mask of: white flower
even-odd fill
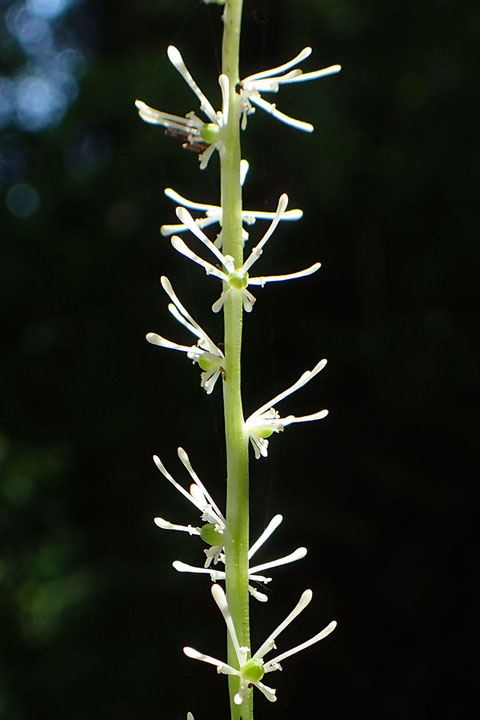
[[[237,661],[238,669],[226,663],[204,654],[190,647],[183,648],[185,654],[189,657],[216,666],[217,672],[238,677],[240,682],[240,687],[234,698],[234,703],[240,705],[248,693],[252,685],[261,691],[270,702],[276,702],[276,690],[265,685],[261,682],[265,674],[277,670],[281,670],[281,661],[303,650],[325,638],[335,629],[337,623],[333,620],[320,632],[308,640],[293,648],[276,656],[265,663],[264,656],[276,647],[275,640],[292,621],[305,609],[312,599],[312,590],[306,590],[293,610],[286,618],[269,636],[252,657],[249,648],[240,646],[233,621],[223,589],[217,585],[213,585],[211,591],[215,601],[224,618],[231,641],[234,648]]]
[[[155,524],[163,529],[180,531],[199,536],[210,546],[205,550],[206,558],[204,567],[197,567],[189,565],[177,560],[173,562],[173,567],[179,572],[186,572],[198,574],[208,574],[213,582],[225,579],[225,571],[218,570],[211,568],[212,560],[215,566],[219,561],[225,562],[223,537],[226,529],[226,521],[220,510],[193,469],[187,454],[182,448],[178,448],[178,455],[193,481],[188,491],[175,481],[158,457],[154,455],[154,461],[157,467],[168,481],[201,512],[202,526],[182,525],[174,524],[160,517],[154,519]],[[287,564],[305,557],[308,550],[304,547],[299,547],[293,552],[286,556],[258,565],[249,568],[249,581],[266,583],[271,582],[271,578],[260,575],[262,571]],[[283,520],[282,515],[276,515],[249,550],[248,559],[252,558],[259,549],[279,526]],[[249,584],[249,592],[258,600],[264,602],[268,600],[267,596]]]
[[[222,536],[225,530],[226,524],[225,518],[198,476],[193,469],[188,456],[184,449],[179,447],[177,451],[179,458],[193,481],[188,491],[175,481],[163,464],[158,456],[153,457],[156,466],[168,481],[201,512],[201,519],[204,523],[201,527],[178,525],[158,517],[154,519],[156,525],[163,529],[182,531],[192,535],[201,536],[210,547],[205,551],[207,556],[205,567],[209,567],[212,561],[217,564],[223,550],[223,540]]]
[[[192,201],[185,198],[171,188],[166,188],[164,192],[167,197],[177,204],[189,209],[202,213],[203,217],[197,217],[194,221],[198,227],[202,229],[216,223],[222,224],[222,207]],[[263,211],[249,210],[242,210],[242,223],[249,225],[253,225],[257,220],[273,220],[276,213]],[[183,223],[179,224],[164,225],[160,228],[162,236],[169,236],[175,233],[180,233],[189,229],[188,225]],[[292,221],[302,219],[303,213],[299,208],[285,211],[279,220],[284,221]],[[240,165],[241,181],[241,185],[243,185],[248,169],[248,162],[242,159]],[[214,244],[220,249],[222,245],[222,236],[220,232]],[[242,229],[244,242],[248,239],[248,233],[244,228]]]
[[[258,285],[263,286],[267,283],[301,278],[312,274],[320,268],[321,264],[317,262],[308,268],[294,273],[273,276],[249,277],[249,270],[262,254],[263,248],[273,233],[286,210],[288,199],[287,194],[282,194],[279,200],[276,212],[268,229],[258,244],[254,247],[249,256],[240,268],[235,268],[234,258],[229,255],[224,255],[199,227],[189,212],[185,207],[177,207],[176,213],[181,222],[211,251],[224,268],[220,269],[196,255],[184,242],[180,237],[174,235],[171,239],[172,244],[175,249],[189,259],[203,267],[208,275],[215,276],[228,286],[226,290],[224,289],[220,297],[211,307],[214,312],[219,312],[230,292],[241,292],[244,310],[250,312],[256,299],[246,288],[250,285]]]
[[[246,129],[247,115],[254,113],[255,109],[254,105],[262,109],[277,119],[295,128],[309,132],[313,131],[313,125],[293,118],[277,110],[276,105],[265,100],[261,97],[261,93],[271,92],[276,93],[283,84],[304,82],[309,80],[313,80],[339,72],[341,68],[339,64],[305,74],[300,68],[290,69],[307,58],[313,50],[307,46],[293,59],[275,68],[263,71],[247,77],[238,84],[237,90],[241,96],[242,108],[242,129]]]
[[[272,578],[259,574],[263,571],[291,563],[306,557],[307,551],[306,547],[300,547],[288,555],[268,562],[253,566],[249,565],[248,576],[250,582],[259,582],[266,584],[270,582]],[[178,572],[182,572],[204,574],[209,574],[213,583],[219,580],[225,580],[226,576],[226,572],[206,567],[202,568],[189,565],[180,561],[174,561],[173,566]],[[281,523],[284,518],[280,515],[276,515],[270,522],[259,538],[250,549],[248,553],[248,559],[250,560],[256,552],[264,543]],[[251,595],[261,602],[267,602],[268,596],[249,584],[249,591]],[[224,553],[222,547],[222,552],[218,557],[224,564],[225,560]]]
[[[280,432],[287,426],[294,423],[305,422],[322,419],[328,414],[328,410],[325,409],[311,415],[296,417],[292,415],[282,418],[273,406],[305,385],[325,367],[327,360],[323,359],[310,371],[305,371],[294,384],[255,411],[245,422],[245,426],[254,449],[256,459],[268,456],[268,438],[275,432]]]
[[[170,341],[155,333],[147,333],[146,338],[149,343],[165,348],[177,350],[186,353],[187,357],[202,368],[201,379],[201,387],[205,389],[207,394],[211,393],[218,378],[224,371],[224,364],[225,360],[223,352],[217,347],[205,332],[191,316],[175,294],[168,278],[161,276],[161,283],[163,288],[172,301],[167,308],[175,319],[198,338],[197,344],[192,346],[184,346]]]
[[[224,149],[222,128],[228,123],[229,99],[228,89],[229,85],[227,75],[219,75],[219,83],[222,95],[222,110],[216,112],[189,72],[178,49],[170,45],[167,50],[167,54],[170,61],[200,101],[200,108],[209,120],[206,124],[192,112],[187,113],[185,118],[160,111],[150,107],[142,101],[136,100],[135,104],[142,119],[147,122],[165,127],[167,133],[182,140],[185,146],[199,153],[200,169],[204,169],[215,149],[222,153]]]

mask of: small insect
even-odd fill
[[[177,128],[168,128],[164,131],[166,136],[171,137],[181,142],[183,148],[199,154],[203,153],[210,146],[200,139],[195,141],[190,140],[192,134]]]

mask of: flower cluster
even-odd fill
[[[229,504],[228,520],[195,471],[185,450],[179,446],[178,456],[189,477],[189,486],[185,487],[174,479],[158,456],[154,456],[155,465],[172,486],[194,506],[200,517],[195,523],[177,524],[158,516],[153,519],[158,528],[180,532],[199,538],[204,542],[202,560],[197,567],[175,559],[172,564],[176,571],[210,576],[212,596],[225,621],[232,655],[227,663],[186,646],[183,650],[187,657],[215,666],[219,673],[234,677],[233,703],[241,706],[255,686],[270,702],[276,701],[276,690],[262,682],[266,674],[281,669],[284,660],[324,639],[336,628],[335,620],[304,642],[267,660],[266,656],[276,648],[275,641],[312,600],[312,590],[305,590],[294,608],[253,654],[248,644],[249,629],[239,625],[238,617],[248,610],[229,594],[229,602],[219,581],[226,581],[226,569],[230,567],[232,547],[242,548],[248,558],[248,590],[253,597],[262,602],[269,600],[264,587],[272,580],[263,572],[304,558],[308,551],[302,546],[282,557],[254,565],[253,558],[284,520],[281,514],[275,515],[247,551],[248,523],[238,532],[240,517],[230,520],[234,503]],[[286,114],[264,98],[265,94],[279,93],[281,86],[315,80],[337,73],[341,69],[339,64],[304,73],[298,66],[312,54],[308,46],[292,59],[276,67],[249,75],[239,82],[223,73],[218,78],[221,96],[221,109],[217,110],[197,84],[176,47],[168,46],[167,53],[170,62],[194,94],[199,104],[199,114],[192,110],[181,116],[154,109],[139,99],[135,103],[140,116],[145,122],[163,127],[165,134],[181,141],[183,147],[198,154],[200,169],[204,170],[215,151],[219,153],[222,169],[229,158],[233,124],[245,131],[248,118],[259,109],[295,129],[311,133],[314,125]],[[267,222],[269,226],[244,259],[236,259],[224,251],[224,207],[187,199],[171,188],[165,188],[165,196],[174,203],[178,222],[162,225],[160,234],[169,238],[175,250],[221,282],[221,293],[211,307],[215,314],[235,301],[239,311],[251,312],[256,301],[251,287],[307,277],[317,272],[321,262],[288,274],[256,276],[250,274],[280,222],[300,220],[302,210],[288,209],[288,196],[283,192],[274,211],[233,208],[244,243],[249,239],[248,229],[258,221]],[[168,310],[177,322],[196,338],[194,344],[179,344],[151,331],[146,337],[151,344],[183,353],[201,369],[200,385],[210,395],[220,377],[224,388],[228,466],[242,468],[251,442],[256,459],[267,457],[270,437],[292,424],[324,419],[329,411],[325,409],[303,416],[287,415],[282,418],[275,407],[290,395],[304,387],[323,370],[327,361],[323,359],[285,390],[264,404],[243,421],[241,401],[235,400],[236,408],[231,405],[231,380],[225,373],[236,377],[236,398],[240,396],[240,373],[230,372],[232,355],[241,345],[240,322],[231,323],[226,312],[225,350],[218,346],[192,316],[178,297],[167,277],[161,276],[161,285],[169,299]],[[222,195],[226,197],[224,182],[238,183],[238,168],[242,187],[248,172],[248,162],[235,155],[235,173],[222,175]],[[232,497],[237,498],[248,488],[246,474],[233,472],[228,481],[234,488]],[[201,253],[208,249],[211,258],[207,261],[179,236],[189,232],[201,245]],[[207,4],[225,5],[224,24],[229,25],[229,4],[222,0],[202,0]],[[212,240],[204,230],[217,224],[219,228]],[[186,720],[195,720],[189,711]],[[246,641],[242,646],[239,637]]]
[[[312,51],[311,47],[306,47],[293,59],[277,67],[256,73],[247,77],[239,83],[238,89],[242,102],[242,129],[246,128],[248,115],[255,112],[255,106],[259,107],[280,121],[297,129],[312,133],[314,127],[310,124],[293,118],[277,110],[276,105],[265,101],[260,94],[266,92],[277,93],[281,85],[303,82],[317,79],[338,73],[341,69],[340,65],[336,64],[320,70],[305,73],[300,69],[294,67],[310,56]]]
[[[249,271],[262,254],[265,245],[272,235],[286,210],[288,202],[287,194],[282,194],[279,199],[276,211],[269,227],[259,242],[253,249],[240,268],[236,268],[234,258],[229,255],[223,255],[219,249],[204,233],[185,207],[177,207],[176,213],[182,224],[192,232],[212,253],[223,268],[221,269],[202,258],[192,251],[180,237],[175,235],[171,239],[171,243],[177,251],[203,268],[207,275],[211,275],[222,281],[224,288],[219,299],[212,306],[213,312],[219,312],[230,293],[237,292],[241,294],[244,310],[250,313],[256,300],[247,288],[249,286],[263,286],[268,283],[302,278],[314,273],[320,268],[321,264],[317,262],[307,268],[293,273],[271,276],[249,277]]]
[[[268,457],[268,438],[275,432],[282,432],[286,426],[295,423],[312,421],[325,418],[328,414],[328,410],[324,409],[310,415],[298,417],[292,415],[282,418],[273,406],[291,394],[304,386],[325,367],[327,360],[323,359],[310,371],[305,371],[294,384],[268,402],[263,405],[246,420],[246,428],[255,453],[255,458]]]
[[[157,110],[149,106],[141,100],[136,100],[135,104],[141,118],[148,123],[162,126],[166,129],[166,133],[178,138],[184,143],[184,147],[189,148],[199,153],[200,169],[205,169],[215,149],[222,153],[224,152],[223,129],[228,122],[229,103],[228,86],[228,78],[223,74],[219,76],[219,83],[222,95],[222,111],[216,111],[199,87],[188,70],[178,49],[173,46],[168,46],[167,53],[169,60],[185,81],[200,102],[200,110],[207,116],[208,122],[204,122],[192,111],[181,117]]]
[[[219,206],[196,202],[187,199],[171,188],[165,188],[165,196],[179,205],[194,211],[200,212],[205,217],[199,217],[194,220],[197,226],[201,229],[217,223],[222,226],[222,208]],[[251,226],[258,220],[273,220],[276,214],[273,212],[253,210],[242,210],[242,223]],[[168,236],[189,230],[189,225],[182,223],[161,226],[161,235]],[[294,221],[302,218],[303,212],[299,209],[291,209],[284,212],[279,219],[282,221]],[[240,164],[240,175],[241,185],[243,185],[249,166],[247,160],[242,160]],[[222,234],[220,230],[214,243],[218,249],[222,247]],[[245,242],[248,238],[248,232],[243,227],[243,239]]]
[[[165,348],[184,352],[192,362],[198,364],[203,371],[201,375],[201,387],[209,394],[213,391],[216,381],[224,371],[225,358],[223,352],[217,347],[206,333],[191,316],[175,294],[169,279],[162,275],[161,282],[162,286],[172,302],[167,306],[170,312],[176,320],[198,338],[197,344],[192,346],[180,345],[164,338],[156,333],[147,333],[146,337],[147,341],[154,345]]]
[[[209,547],[204,550],[206,558],[204,567],[195,567],[177,560],[173,561],[173,567],[179,572],[186,572],[198,574],[208,574],[213,582],[225,579],[225,571],[212,568],[211,564],[225,563],[224,546],[224,537],[226,529],[226,520],[210,494],[194,470],[187,454],[183,448],[178,448],[178,456],[190,476],[192,483],[187,491],[171,476],[158,456],[154,456],[154,461],[157,467],[167,480],[188,500],[200,511],[202,524],[198,526],[175,524],[158,516],[154,520],[155,524],[162,529],[179,531],[200,537]],[[262,564],[251,566],[248,573],[250,583],[269,583],[272,578],[259,574],[263,571],[291,563],[303,558],[307,553],[307,548],[299,547],[290,554]],[[260,548],[270,537],[283,521],[282,514],[274,516],[260,536],[250,548],[248,554],[249,561]],[[265,603],[269,597],[250,584],[249,588],[250,594],[258,600]]]
[[[228,78],[224,75],[218,76],[222,95],[222,111],[215,111],[212,105],[195,81],[186,66],[180,53],[176,47],[170,45],[167,50],[168,58],[200,102],[200,110],[207,116],[208,122],[204,122],[192,111],[181,117],[157,110],[140,100],[135,103],[140,116],[147,123],[164,126],[166,133],[182,140],[185,146],[199,153],[201,170],[206,167],[215,149],[223,155],[224,149],[223,129],[228,122],[229,105],[228,88]],[[258,107],[287,125],[306,132],[312,132],[314,128],[312,124],[293,118],[278,110],[275,104],[267,101],[262,97],[262,93],[277,93],[282,85],[310,81],[338,73],[342,67],[337,64],[319,70],[306,73],[296,66],[305,60],[312,52],[311,47],[306,47],[293,59],[279,66],[250,75],[238,83],[237,91],[240,96],[241,128],[245,129],[247,125],[247,116],[253,114]]]
[[[309,589],[304,592],[296,606],[269,636],[255,653],[251,655],[250,648],[240,646],[237,634],[225,594],[221,586],[215,585],[211,588],[212,595],[224,618],[229,636],[235,651],[238,669],[225,662],[199,652],[191,647],[184,647],[184,652],[186,656],[218,667],[216,672],[239,677],[240,687],[234,697],[235,704],[240,705],[253,685],[271,702],[276,702],[276,690],[266,685],[262,681],[265,674],[278,670],[282,670],[281,661],[305,649],[327,637],[336,628],[336,621],[332,621],[321,631],[313,637],[289,650],[279,654],[265,662],[263,657],[276,647],[275,640],[285,629],[307,606],[311,601],[313,593]]]

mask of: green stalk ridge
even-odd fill
[[[224,304],[224,329],[225,374],[223,385],[227,467],[226,531],[225,544],[226,588],[227,599],[241,646],[250,646],[248,574],[249,510],[248,438],[244,430],[244,423],[241,392],[241,353],[243,310],[241,292],[230,292]],[[242,198],[240,179],[241,150],[240,146],[239,97],[235,87],[239,80],[239,55],[241,20],[243,0],[226,0],[224,12],[224,27],[222,57],[222,72],[229,78],[229,115],[224,137],[225,149],[221,162],[221,188],[223,252],[234,257],[236,267],[241,267],[243,260],[242,224],[241,220]],[[233,698],[239,686],[238,677],[229,676],[230,707],[232,720],[253,720],[253,693],[249,693],[241,706],[234,705]],[[228,641],[228,663],[235,667],[239,667],[232,643]]]

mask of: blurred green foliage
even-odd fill
[[[280,227],[262,262],[262,273],[292,271],[321,259],[321,274],[296,285],[259,289],[254,313],[245,322],[245,408],[249,413],[325,355],[330,362],[313,389],[292,401],[292,412],[333,411],[326,422],[272,438],[270,460],[252,466],[253,534],[277,511],[287,516],[270,553],[290,551],[293,540],[311,549],[303,565],[276,572],[268,607],[254,607],[256,645],[309,583],[316,595],[310,612],[285,642],[313,633],[335,616],[340,622],[335,635],[312,655],[293,659],[276,681],[279,699],[275,707],[257,699],[259,717],[296,718],[318,713],[343,720],[457,718],[466,715],[469,672],[464,660],[473,617],[470,542],[478,451],[478,206],[479,7],[464,0],[357,2],[350,0],[246,0],[242,51],[244,75],[283,62],[308,44],[314,47],[308,70],[340,61],[343,73],[310,86],[286,87],[278,98],[279,108],[316,125],[313,137],[296,133],[258,111],[250,120],[243,147],[252,167],[245,187],[245,205],[270,209],[284,190],[305,215],[301,224]],[[223,452],[220,393],[208,398],[200,392],[198,371],[185,360],[147,345],[142,336],[151,329],[183,343],[183,335],[169,317],[158,277],[166,273],[190,310],[216,341],[221,339],[221,320],[208,310],[218,288],[173,252],[157,228],[175,216],[162,190],[169,185],[187,197],[215,203],[218,194],[217,161],[202,176],[194,155],[136,117],[134,98],[182,116],[197,104],[166,59],[166,45],[177,44],[200,85],[217,105],[222,9],[195,0],[75,3],[55,20],[55,32],[84,48],[85,66],[77,73],[78,93],[60,123],[32,132],[10,122],[0,136],[2,206],[0,283],[2,323],[0,639],[0,716],[6,720],[185,718],[226,717],[226,690],[213,673],[184,659],[180,648],[187,643],[215,655],[223,652],[223,628],[209,597],[207,581],[176,575],[169,565],[176,558],[198,563],[200,549],[190,540],[159,532],[151,521],[156,513],[178,522],[196,522],[149,461],[155,451],[180,480],[175,448],[183,444],[205,483],[223,505]],[[26,61],[5,25],[0,52],[3,77],[14,79]],[[14,3],[3,0],[4,16]]]

